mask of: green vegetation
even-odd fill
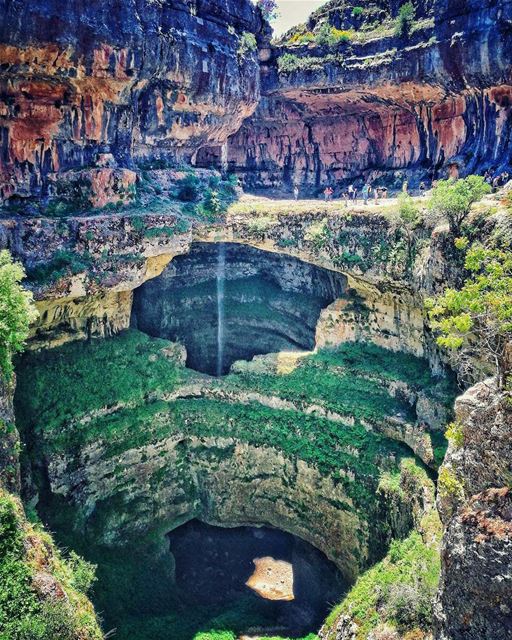
[[[42,285],[57,281],[61,278],[75,275],[86,271],[92,267],[95,262],[91,255],[87,252],[80,253],[70,249],[62,249],[56,251],[50,260],[27,269],[27,277],[33,283]]]
[[[315,43],[320,46],[336,47],[337,45],[350,42],[352,39],[352,31],[341,30],[331,26],[328,22],[324,22],[315,34],[314,39]]]
[[[48,205],[45,213],[49,216],[64,216],[75,213],[80,213],[91,209],[91,187],[90,180],[83,176],[80,176],[73,180],[58,179],[56,183],[56,198],[51,201]]]
[[[382,543],[381,490],[396,493],[398,502],[408,500],[399,483],[404,464],[413,473],[426,474],[412,462],[407,448],[369,429],[370,424],[379,423],[391,416],[414,419],[407,401],[390,395],[387,384],[399,380],[429,390],[440,383],[432,378],[425,362],[411,356],[391,353],[371,345],[351,344],[302,357],[298,366],[288,373],[244,371],[216,381],[183,369],[177,348],[164,340],[152,339],[136,331],[128,331],[115,338],[82,343],[72,343],[44,352],[24,354],[19,363],[16,403],[20,427],[30,434],[32,456],[53,455],[58,452],[77,457],[89,443],[104,446],[104,459],[177,435],[205,438],[222,436],[259,447],[274,447],[291,459],[301,459],[343,485],[348,499],[345,508],[368,522],[373,555],[378,554]],[[230,637],[248,627],[264,623],[263,614],[248,601],[237,601],[229,611],[206,607],[184,608],[165,586],[166,567],[157,552],[152,557],[149,550],[128,558],[127,551],[85,547],[76,549],[98,565],[98,582],[95,586],[95,600],[100,610],[108,612],[108,622],[116,623],[120,640],[148,640],[155,636],[180,640]],[[421,625],[430,613],[425,594],[436,565],[427,570],[422,563],[430,557],[416,536],[393,546],[391,560],[384,560],[377,576],[384,584],[387,616],[405,629],[413,623]],[[273,409],[254,402],[242,405],[236,398],[253,391],[293,402],[298,409]],[[85,591],[93,577],[89,568],[72,555],[73,585]],[[210,394],[205,397],[168,399],[182,385],[200,381]],[[67,517],[63,500],[58,507],[54,526],[71,534],[72,524],[79,516]],[[304,411],[312,403],[348,417],[338,422]],[[166,468],[145,479],[156,489],[166,479]],[[356,593],[377,592],[375,588],[357,586],[353,602],[361,602]],[[405,590],[391,587],[398,578],[407,585]],[[94,526],[101,526],[102,517],[99,509]],[[373,600],[366,605],[373,620]],[[220,448],[214,455],[231,455]]]
[[[393,541],[386,557],[361,576],[341,604],[333,610],[327,620],[327,627],[333,629],[327,636],[328,640],[334,640],[334,625],[341,615],[349,615],[358,625],[357,640],[365,640],[369,633],[384,623],[403,634],[416,630],[430,632],[432,622],[432,608],[440,573],[440,563],[439,552],[436,544],[427,545],[418,532],[413,532],[403,541]]]
[[[413,4],[410,0],[400,7],[400,8],[396,24],[396,35],[401,38],[406,39],[410,37],[415,19],[415,9]]]
[[[94,567],[74,554],[66,561],[56,549],[50,536],[27,523],[19,503],[12,497],[0,490],[0,638],[7,640],[85,640],[99,640],[103,638],[92,607],[85,594],[93,581]]]
[[[256,38],[254,34],[246,31],[244,31],[239,39],[238,55],[242,60],[253,54],[257,49],[257,43]]]
[[[447,289],[442,296],[434,300],[428,300],[427,305],[432,328],[440,333],[437,341],[440,346],[456,351],[465,345],[478,352],[484,357],[493,359],[500,387],[505,387],[510,365],[507,358],[507,346],[512,336],[512,251],[508,249],[488,249],[476,242],[466,254],[465,266],[470,275],[460,290]]]
[[[299,407],[314,403],[349,418],[341,423],[295,411],[276,410],[257,404],[244,405],[202,398],[165,401],[165,396],[196,376],[184,368],[161,350],[171,344],[130,330],[113,339],[65,345],[47,352],[25,354],[20,363],[18,388],[16,399],[20,426],[31,431],[41,440],[39,445],[50,452],[76,450],[92,442],[103,441],[111,455],[167,437],[173,433],[188,433],[203,436],[225,435],[260,446],[274,446],[292,457],[299,457],[313,464],[326,473],[338,476],[340,467],[355,470],[357,478],[355,482],[342,478],[349,493],[358,504],[367,506],[375,499],[374,490],[380,473],[375,460],[387,458],[387,452],[401,458],[404,448],[376,433],[368,432],[362,423],[381,422],[391,415],[414,419],[407,403],[391,396],[386,387],[386,381],[399,380],[412,381],[427,388],[435,384],[424,362],[411,356],[390,353],[370,345],[346,345],[336,350],[326,350],[305,359],[297,369],[286,375],[245,373],[209,383],[213,386],[235,391],[251,390],[292,401]],[[93,413],[105,407],[114,407],[114,411]],[[101,384],[98,384],[97,371],[101,371]],[[91,420],[80,420],[90,414]],[[355,447],[357,455],[350,453]]]
[[[268,618],[269,608],[258,598],[250,595],[234,598],[231,604],[189,604],[184,602],[178,589],[171,579],[170,556],[151,546],[151,541],[144,539],[138,547],[138,551],[107,548],[87,545],[87,550],[98,564],[98,582],[95,592],[97,608],[105,612],[105,629],[117,628],[115,637],[121,640],[219,640],[236,638],[248,629],[271,625],[273,620]],[[312,634],[301,640],[318,640]],[[288,640],[279,636],[272,640]],[[77,543],[76,535],[72,542]]]
[[[17,392],[18,416],[20,423],[39,414],[39,422],[46,424],[45,429],[58,431],[60,427],[83,415],[106,406],[141,403],[148,395],[171,391],[188,379],[191,374],[178,363],[176,349],[172,344],[164,340],[154,339],[135,331],[127,331],[112,339],[97,340],[91,343],[82,342],[70,343],[55,349],[27,354],[20,360],[20,374]]]
[[[339,66],[343,66],[343,56],[339,54],[328,54],[322,57],[316,56],[311,56],[297,55],[289,53],[285,53],[277,59],[278,69],[279,73],[286,74],[290,74],[296,71],[312,72],[323,71],[328,64],[334,64]]]
[[[448,427],[445,435],[447,440],[457,448],[460,448],[464,443],[464,426],[459,422],[452,422]]]
[[[456,476],[450,468],[443,466],[440,471],[438,479],[438,490],[441,498],[446,498],[458,500],[464,498],[464,485]]]
[[[184,202],[193,202],[198,200],[200,195],[200,182],[197,176],[193,173],[189,173],[182,179],[181,179],[178,185],[177,195],[178,199]]]
[[[370,344],[347,343],[335,349],[324,349],[307,357],[301,358],[297,367],[290,373],[279,375],[272,371],[265,373],[253,372],[249,369],[226,377],[222,384],[238,389],[255,390],[265,395],[272,395],[304,405],[314,404],[344,416],[351,416],[366,421],[381,422],[388,416],[401,416],[410,420],[414,420],[411,408],[399,398],[393,398],[388,391],[389,382],[399,380],[411,384],[418,389],[440,389],[441,395],[445,395],[447,403],[451,402],[455,394],[455,389],[451,380],[439,380],[432,377],[426,362],[406,354],[394,354]]]
[[[14,262],[8,250],[1,250],[0,255],[0,376],[10,380],[13,372],[12,361],[13,355],[21,351],[29,332],[30,323],[38,316],[32,301],[32,294],[24,290],[20,283],[25,276],[23,268],[19,263]]]
[[[464,179],[456,180],[452,179],[439,181],[433,190],[432,196],[429,203],[429,208],[434,217],[434,221],[444,220],[448,220],[451,230],[455,235],[459,235],[463,224],[467,219],[470,213],[472,205],[482,199],[483,196],[490,193],[491,189],[482,176],[471,175]]]

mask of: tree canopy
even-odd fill
[[[31,293],[23,289],[20,283],[25,276],[23,268],[20,264],[13,261],[12,257],[8,251],[2,250],[0,254],[0,375],[8,379],[13,375],[12,355],[22,350],[29,331],[29,325],[38,315],[33,305]]]
[[[457,233],[459,232],[463,223],[469,215],[472,205],[491,191],[491,187],[487,184],[482,176],[471,175],[464,179],[456,180],[452,179],[439,181],[434,188],[429,205],[431,211],[437,219],[447,219],[450,225],[452,232]]]
[[[512,251],[505,249],[487,248],[475,242],[466,255],[465,266],[470,275],[460,290],[447,289],[441,297],[427,302],[432,328],[439,331],[438,344],[449,349],[458,350],[465,345],[470,345],[471,349],[485,356],[491,355],[494,361],[500,386],[504,386],[508,374],[507,346],[512,340]]]

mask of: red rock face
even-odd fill
[[[92,208],[102,208],[110,204],[127,203],[133,199],[137,177],[136,172],[126,169],[102,167],[93,169],[86,169],[79,171],[71,171],[59,173],[49,174],[50,191],[54,191],[58,195],[63,185],[74,185],[81,189],[83,197],[87,198]]]
[[[7,7],[0,30],[0,61],[2,68],[0,83],[0,200],[14,195],[27,196],[44,192],[47,174],[94,164],[98,153],[111,152],[121,167],[141,159],[188,160],[204,144],[222,144],[257,107],[260,85],[256,53],[238,56],[239,36],[243,31],[261,31],[263,27],[249,0],[223,0],[217,6],[203,2],[177,2],[165,9],[148,0],[130,0],[122,6],[111,0],[96,8],[72,2],[65,4],[47,0],[36,3],[19,2],[17,8]]]
[[[498,170],[510,167],[512,160],[510,140],[512,133],[512,66],[510,61],[512,5],[509,1],[453,2],[435,0],[429,24],[415,32],[407,42],[393,35],[379,36],[366,42],[340,45],[336,48],[313,46],[296,47],[284,45],[274,51],[274,58],[263,65],[263,99],[255,113],[229,141],[228,159],[232,168],[240,172],[247,185],[255,187],[283,184],[289,189],[294,182],[313,191],[328,182],[374,179],[383,174],[391,174],[388,179],[409,177],[414,180],[445,175],[450,164],[464,173],[477,172],[493,167]],[[295,70],[279,69],[279,56],[295,55]]]
[[[333,97],[326,108],[313,97],[303,98],[301,103],[279,97],[265,100],[256,113],[229,141],[228,158],[230,165],[240,171],[249,186],[268,186],[274,183],[297,184],[319,187],[326,182],[372,177],[388,172],[423,171],[439,169],[453,162],[464,167],[471,164],[476,169],[506,163],[510,153],[507,147],[510,134],[512,87],[502,86],[481,91],[471,91],[434,102],[422,100],[415,104],[402,102],[399,88],[395,101],[382,105],[372,96],[361,96],[359,102]],[[475,167],[474,159],[479,155],[480,167]]]

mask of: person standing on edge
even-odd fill
[[[419,188],[420,196],[423,197],[425,196],[426,190],[426,186],[424,182],[422,182],[424,181],[420,182]]]
[[[370,185],[367,183],[365,183],[362,190],[362,193],[364,205],[368,205],[368,198],[370,194]]]
[[[299,196],[299,189],[297,185],[294,185],[293,192],[294,197],[295,201],[297,201]]]
[[[378,203],[380,192],[380,188],[376,187],[373,188],[374,198],[374,203],[377,205],[379,205],[379,201]]]
[[[349,201],[354,199],[354,188],[352,184],[348,186],[348,193],[347,193]]]

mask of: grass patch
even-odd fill
[[[12,496],[0,490],[0,638],[7,640],[25,640],[74,640],[78,638],[85,640],[101,640],[103,636],[99,628],[93,608],[85,595],[93,578],[93,568],[74,554],[66,561],[55,547],[51,537],[39,529],[27,523],[20,505]],[[44,591],[36,587],[37,575],[45,575],[46,588],[64,594],[59,598],[41,596]]]
[[[326,640],[334,640],[336,623],[341,616],[347,615],[358,624],[357,640],[364,640],[372,630],[384,622],[403,633],[416,630],[428,632],[432,622],[432,607],[440,576],[440,558],[437,544],[427,545],[418,532],[412,532],[404,541],[393,541],[386,557],[362,575],[340,605],[333,610],[326,621],[326,626],[329,630]]]

